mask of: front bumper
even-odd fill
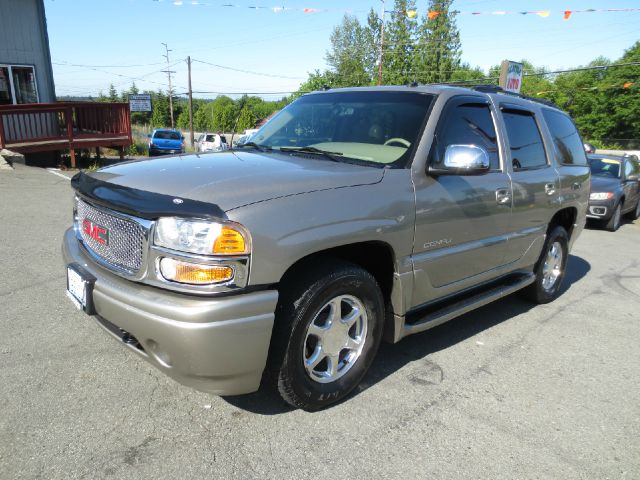
[[[610,200],[590,200],[586,217],[590,219],[604,220],[608,220],[611,216],[613,212],[614,208],[614,202]]]
[[[78,242],[72,228],[64,234],[62,249],[65,264],[78,263],[96,278],[93,290],[93,303],[97,322],[114,337],[123,340],[123,344],[178,382],[201,391],[222,395],[235,395],[253,392],[258,389],[267,357],[278,294],[274,289],[219,298],[186,295],[144,285],[124,279],[94,264]]]

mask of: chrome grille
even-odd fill
[[[135,222],[94,207],[79,199],[77,204],[76,229],[86,247],[93,253],[109,265],[133,273],[139,271],[142,265],[145,231],[143,226]],[[88,234],[82,226],[85,219],[103,228],[108,230],[108,243],[102,243]]]

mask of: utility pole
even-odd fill
[[[170,70],[169,52],[172,51],[168,47],[166,43],[161,44],[165,46],[166,54],[162,56],[166,57],[167,65],[167,70],[162,72],[166,72],[168,76],[169,92],[170,117],[171,121],[171,127],[173,130],[174,126],[173,101],[172,100],[173,94],[171,74],[176,72]]]
[[[191,60],[190,56],[187,57],[188,71],[188,100],[189,116],[190,138],[191,147],[194,148],[194,138],[193,115],[192,91],[191,70]]]
[[[384,58],[384,41],[385,19],[385,0],[381,0],[382,4],[381,20],[382,22],[381,26],[380,47],[379,58],[378,81],[378,86],[382,85],[383,62]]]

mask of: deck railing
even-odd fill
[[[49,151],[69,150],[72,167],[75,167],[75,149],[105,147],[122,148],[132,144],[129,105],[124,103],[66,102],[64,103],[12,105],[0,105],[0,148],[5,148],[22,153]]]

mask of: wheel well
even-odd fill
[[[329,258],[345,260],[355,264],[366,270],[375,277],[381,289],[385,302],[390,299],[393,282],[394,264],[394,255],[391,246],[383,242],[371,241],[373,242],[361,242],[332,248],[314,253],[302,258],[296,262],[287,270],[283,276],[282,281],[295,274],[300,268],[304,268],[314,263],[321,262],[325,259]]]
[[[561,226],[567,231],[569,238],[571,238],[576,220],[577,216],[577,209],[574,207],[569,207],[558,211],[552,218],[549,224],[549,231],[555,226]]]

